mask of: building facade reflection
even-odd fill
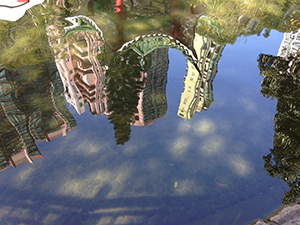
[[[201,36],[195,33],[194,45],[198,58],[197,68],[190,62],[188,62],[187,67],[187,74],[185,77],[184,86],[184,90],[181,96],[181,99],[177,115],[185,119],[191,119],[196,112],[200,112],[203,110],[207,110],[213,101],[212,87],[212,83],[214,79],[217,72],[217,66],[223,50],[225,46],[218,44],[214,43],[210,38]]]
[[[64,87],[66,101],[70,103],[80,115],[85,111],[85,105],[88,104],[92,114],[97,115],[104,113],[108,113],[107,106],[107,98],[104,89],[104,82],[106,67],[101,64],[99,57],[105,55],[104,50],[104,41],[100,29],[94,28],[96,24],[91,24],[91,20],[86,17],[78,16],[79,17],[67,18],[74,24],[66,29],[67,33],[63,39],[63,46],[61,52],[58,54],[56,62]],[[88,31],[80,31],[85,28]]]
[[[59,75],[54,64],[48,63],[44,63],[39,65],[26,67],[16,71],[11,71],[1,68],[0,77],[0,90],[1,94],[0,99],[1,106],[0,110],[2,127],[0,131],[1,141],[0,160],[0,171],[7,169],[10,165],[14,167],[21,163],[27,161],[31,164],[35,158],[43,158],[35,143],[37,141],[50,141],[60,136],[65,136],[68,131],[78,127],[75,120],[66,107],[64,99],[61,95],[63,90]]]
[[[155,50],[151,54],[152,64],[149,70],[143,71],[141,76],[141,80],[144,84],[143,89],[139,94],[139,100],[137,108],[137,112],[133,116],[132,124],[138,126],[145,126],[151,124],[156,120],[166,115],[167,109],[166,87],[167,81],[167,74],[169,62],[168,57],[168,48],[160,48]]]
[[[168,63],[168,48],[180,50],[188,61],[188,73],[185,80],[185,86],[194,88],[193,93],[187,87],[182,95],[178,116],[191,119],[194,113],[208,108],[213,100],[212,93],[212,82],[216,73],[217,64],[224,46],[216,44],[210,39],[206,37],[201,37],[195,33],[195,27],[198,19],[203,13],[201,9],[194,9],[187,7],[182,14],[178,12],[182,5],[178,0],[171,0],[163,4],[159,1],[150,2],[122,1],[107,6],[105,10],[112,11],[116,6],[116,13],[111,15],[103,14],[99,7],[99,2],[89,1],[86,5],[82,2],[71,9],[77,8],[77,16],[68,17],[64,18],[70,25],[64,23],[50,24],[51,19],[46,26],[50,44],[56,53],[56,63],[64,88],[65,99],[75,108],[78,114],[84,113],[87,103],[92,114],[97,115],[101,114],[112,115],[108,118],[114,125],[114,129],[119,131],[114,124],[121,119],[116,119],[117,105],[115,103],[121,101],[131,101],[128,105],[133,108],[127,109],[128,113],[123,115],[127,124],[142,126],[150,124],[155,120],[165,115],[167,110],[166,93],[166,87]],[[122,90],[121,81],[127,82],[127,85],[133,85],[130,90],[139,82],[143,83],[141,90],[132,91],[131,95],[138,95],[138,101],[134,104],[133,97],[127,96],[131,93],[120,93],[114,96],[112,89],[107,90],[112,84],[112,76],[117,73],[121,75],[118,79]],[[122,69],[138,66],[133,75],[139,70],[140,78],[135,78],[137,83],[127,80],[125,73],[131,73],[131,71],[121,71],[121,68],[112,68],[121,66],[122,55],[128,55],[122,60],[129,60]],[[54,12],[60,9],[67,9],[65,1],[56,1]],[[111,27],[104,26],[97,16],[111,20]],[[93,13],[88,17],[79,14],[86,11]],[[151,65],[145,66],[147,58],[152,59]],[[130,61],[134,57],[140,58],[137,66],[136,60]],[[183,105],[188,102],[189,106],[185,110]],[[116,60],[120,60],[119,65],[114,64]],[[128,129],[124,129],[128,138]],[[159,10],[154,4],[160,6]],[[109,103],[114,105],[109,108]],[[130,51],[134,54],[126,54]],[[118,104],[121,108],[125,106]],[[198,76],[194,78],[189,76]]]

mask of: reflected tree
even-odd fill
[[[51,29],[55,29],[57,34],[60,35],[64,32],[63,28],[66,24],[65,17],[70,16],[80,9],[83,3],[82,0],[63,1],[57,0],[59,1],[46,1],[43,4],[35,6],[28,10],[22,18],[15,22],[0,20],[0,64],[5,68],[11,70],[16,70],[25,66],[32,66],[40,63],[49,62],[53,56],[53,49],[49,46],[47,33],[51,32]],[[52,35],[52,38],[57,38]]]
[[[289,57],[286,59],[280,57],[268,55],[260,55],[258,61],[261,74],[264,78],[261,92],[263,96],[273,99],[275,98],[278,100],[276,112],[274,119],[275,124],[274,127],[275,132],[273,142],[273,147],[268,155],[263,157],[265,163],[264,168],[265,170],[270,176],[279,178],[286,182],[290,188],[290,190],[284,194],[283,203],[288,204],[296,201],[300,196],[300,114],[300,83],[298,70],[300,65],[298,57]]]
[[[260,35],[264,31],[263,36],[267,37],[270,33],[270,29],[274,29],[283,32],[298,30],[300,21],[299,19],[300,7],[299,2],[295,0],[278,0],[270,1],[260,0],[250,1],[236,0],[230,1],[216,0],[188,0],[189,4],[196,10],[199,8],[205,8],[203,15],[199,18],[196,30],[200,35],[206,35],[211,38],[216,42],[221,44],[234,43],[239,36],[244,35],[246,36],[256,34]]]
[[[147,56],[144,62],[145,64],[142,69],[141,62],[141,57],[136,53],[132,50],[128,50],[120,52],[116,52],[112,60],[106,73],[106,78],[108,98],[108,111],[113,112],[107,117],[114,126],[115,136],[117,144],[124,145],[130,139],[130,135],[131,131],[130,125],[132,121],[132,116],[136,111],[139,98],[138,94],[143,88],[143,83],[140,79],[141,75],[141,71],[145,70],[148,66],[151,61]]]

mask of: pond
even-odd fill
[[[293,1],[233,1],[229,3],[222,1],[133,0],[53,1],[37,1],[32,0],[0,5],[0,12],[5,12],[0,19],[1,58],[0,81],[0,138],[0,224],[89,224],[199,225],[205,224],[228,225],[250,224],[258,218],[266,218],[282,205],[296,202],[300,196],[299,183],[299,95],[298,30],[299,26],[298,3]],[[17,9],[19,14],[9,15]]]

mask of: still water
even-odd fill
[[[1,131],[0,216],[1,224],[94,224],[193,225],[206,224],[229,225],[251,224],[255,219],[265,218],[282,205],[284,193],[291,189],[287,184],[298,184],[296,165],[290,175],[277,173],[280,179],[271,177],[267,171],[263,157],[269,154],[274,142],[274,120],[278,99],[284,104],[281,95],[262,95],[262,83],[264,79],[258,66],[259,54],[277,56],[284,34],[272,29],[267,38],[260,35],[247,35],[239,37],[231,43],[228,39],[217,39],[228,33],[210,21],[203,22],[213,34],[211,38],[194,32],[190,41],[187,33],[180,34],[176,18],[182,16],[172,13],[174,33],[156,16],[150,24],[144,21],[134,24],[134,19],[125,24],[107,20],[109,14],[97,13],[96,9],[103,7],[109,12],[114,12],[102,5],[103,1],[94,1],[95,10],[79,1],[71,9],[68,15],[56,20],[68,19],[60,24],[51,23],[51,15],[45,25],[36,13],[38,8],[32,8],[29,14],[34,23],[42,23],[47,31],[46,44],[37,45],[39,38],[19,40],[18,29],[8,40],[3,31],[10,26],[25,29],[26,17],[22,23],[12,25],[2,21],[2,47],[6,53],[26,49],[11,59],[2,53],[1,88]],[[119,7],[117,2],[116,12],[118,21],[125,21],[122,11],[125,7],[129,16],[137,12],[138,7],[151,15],[155,15],[146,1],[134,8],[125,0]],[[300,194],[295,192],[289,203],[295,202]],[[26,52],[36,48],[41,49],[22,58]],[[47,51],[45,46],[53,48],[53,58]],[[208,60],[210,68],[204,67],[203,57]],[[270,67],[277,71],[283,71],[273,63]],[[203,81],[202,86],[195,83],[193,79]],[[55,7],[68,8],[58,2]],[[173,11],[177,1],[171,1]],[[211,52],[206,51],[204,46],[210,46]],[[136,42],[131,40],[141,36]],[[77,31],[72,30],[75,23]],[[286,110],[289,117],[291,110]],[[285,145],[284,150],[291,150]],[[11,48],[10,41],[15,44]],[[293,71],[285,69],[293,75]]]

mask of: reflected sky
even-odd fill
[[[276,102],[265,98],[259,92],[261,78],[252,56],[239,61],[249,69],[240,69],[235,61],[229,60],[247,52],[248,45],[253,46],[258,40],[264,42],[263,37],[249,37],[246,44],[243,39],[232,46],[227,46],[220,61],[218,73],[213,84],[214,101],[208,110],[196,114],[192,120],[184,120],[176,115],[181,92],[186,63],[180,52],[175,50],[169,50],[170,64],[167,87],[168,110],[166,116],[158,120],[154,124],[144,127],[132,126],[132,138],[123,146],[115,146],[113,136],[113,128],[105,116],[93,116],[88,113],[78,116],[73,108],[69,107],[79,126],[66,136],[55,139],[49,143],[39,141],[37,144],[44,157],[42,160],[35,160],[33,164],[20,164],[17,169],[2,171],[1,180],[6,184],[1,187],[3,203],[1,208],[3,221],[27,221],[28,218],[44,224],[59,223],[70,219],[66,224],[74,224],[75,219],[79,219],[81,224],[154,224],[158,221],[168,221],[172,224],[176,224],[172,218],[180,219],[183,225],[195,220],[202,225],[208,218],[216,224],[223,222],[227,224],[246,224],[259,217],[263,217],[281,205],[281,200],[283,183],[268,176],[263,170],[262,155],[266,155],[272,143],[273,133],[273,119]],[[268,42],[272,48],[261,45],[257,52],[276,52],[276,45],[280,44],[281,36],[275,32]],[[249,209],[264,204],[264,211]],[[230,210],[231,214],[221,214]],[[17,197],[19,201],[11,201]],[[258,110],[251,109],[256,106]]]
[[[146,225],[159,224],[248,224],[257,218],[264,218],[281,205],[282,188],[287,188],[283,182],[268,176],[264,170],[262,156],[267,154],[273,143],[274,125],[272,119],[275,113],[276,101],[264,98],[260,93],[260,81],[264,78],[259,75],[257,60],[259,53],[276,55],[282,39],[283,35],[273,31],[268,39],[256,36],[241,38],[233,45],[226,45],[218,65],[218,72],[213,83],[214,100],[208,110],[195,114],[193,120],[185,120],[177,116],[186,68],[186,59],[179,50],[169,50],[169,65],[167,87],[167,96],[168,110],[165,116],[145,127],[131,126],[131,139],[124,145],[115,145],[113,126],[105,115],[94,116],[89,113],[78,115],[75,109],[67,103],[67,107],[76,120],[78,127],[63,137],[59,137],[48,143],[39,141],[37,145],[44,158],[35,160],[33,164],[23,163],[16,168],[3,171],[0,175],[0,200],[0,221],[4,224],[16,223],[35,224],[142,224]]]

